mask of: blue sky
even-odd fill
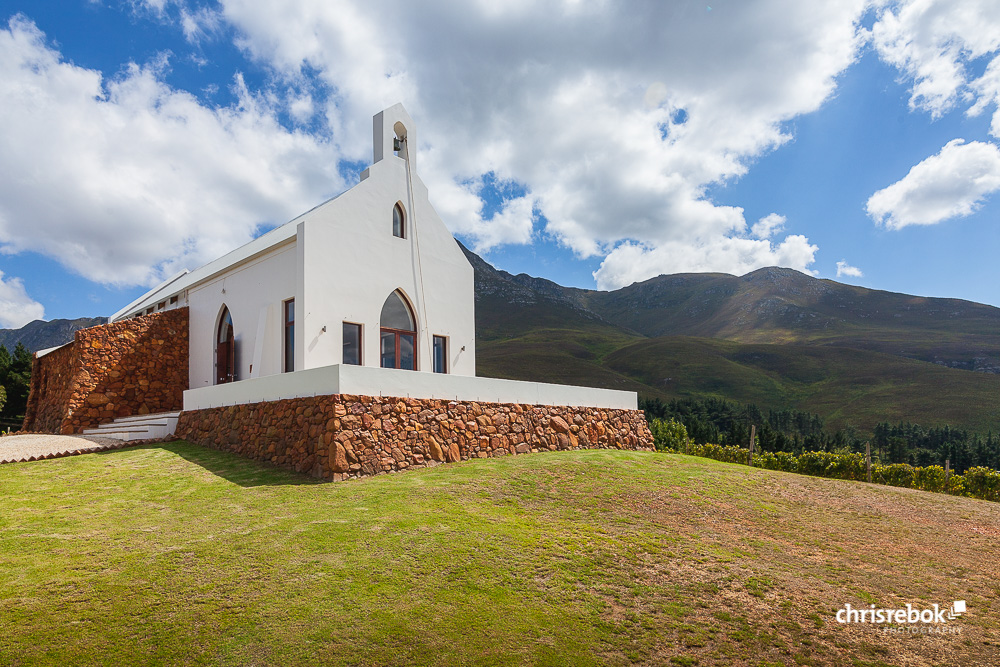
[[[613,289],[666,272],[712,271],[739,274],[775,264],[862,286],[929,296],[950,296],[999,305],[1000,197],[1000,3],[983,1],[839,2],[803,3],[790,0],[613,3],[594,1],[470,3],[297,0],[286,7],[246,0],[65,0],[60,2],[0,0],[0,327],[16,327],[33,320],[109,314],[180,268],[194,268],[351,186],[371,157],[371,115],[401,101],[418,124],[418,168],[438,211],[457,237],[496,266],[586,288]]]

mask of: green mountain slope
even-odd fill
[[[577,291],[579,302],[604,318],[649,336],[684,335],[763,343],[805,343],[869,349],[965,369],[1000,373],[1000,308],[954,299],[928,298],[868,289],[810,277],[797,271],[771,267],[738,277],[721,274],[684,274],[659,277],[611,292]]]
[[[609,293],[565,288],[549,281],[499,271],[467,250],[476,272],[477,373],[481,375],[632,390],[648,397],[715,397],[818,413],[833,427],[870,427],[881,421],[912,421],[927,425],[959,424],[983,432],[1000,428],[1000,309],[959,300],[926,298],[865,289],[817,279],[786,269],[763,269],[741,277],[716,274],[665,275]]]
[[[1000,422],[1000,376],[957,370],[877,352],[825,346],[741,344],[728,341],[687,337],[662,337],[631,344],[604,357],[606,368],[635,379],[670,396],[715,397],[776,407],[785,406],[821,415],[834,429],[850,425],[868,429],[883,421],[910,421],[926,424],[960,424],[979,431],[995,430]]]

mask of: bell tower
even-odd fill
[[[387,157],[396,156],[408,161],[411,170],[415,171],[416,145],[416,136],[414,123],[400,102],[376,114],[373,119],[373,164]]]

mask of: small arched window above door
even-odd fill
[[[405,238],[405,215],[401,204],[397,202],[393,208],[393,236],[400,238]]]
[[[397,290],[390,294],[383,305],[380,317],[380,365],[385,368],[397,368],[411,370],[416,370],[416,322],[411,308],[401,293]]]

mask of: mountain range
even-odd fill
[[[868,429],[878,423],[908,421],[928,426],[953,425],[980,431],[1000,432],[1000,308],[957,299],[920,297],[848,285],[782,268],[763,268],[740,277],[716,273],[663,275],[610,292],[563,287],[549,280],[498,270],[463,246],[475,273],[477,344],[477,375],[633,390],[648,398],[722,398],[777,409],[789,408],[819,414],[829,426]],[[75,320],[35,321],[18,330],[0,330],[0,343],[11,349],[19,341],[33,351],[69,342],[77,329],[102,323],[106,318],[82,318]]]
[[[791,269],[766,267],[740,277],[715,273],[663,275],[613,291],[566,288],[548,280],[499,271],[466,248],[476,278],[477,374],[515,379],[571,383],[632,390],[651,398],[723,398],[774,409],[789,408],[820,414],[830,426],[870,428],[881,421],[960,425],[980,431],[1000,431],[1000,308],[957,299],[921,297],[869,289],[816,278]]]
[[[49,321],[35,320],[18,329],[0,329],[0,344],[12,352],[19,342],[32,352],[62,345],[72,340],[77,330],[101,324],[108,320],[104,317],[93,317],[95,318],[57,319]]]

